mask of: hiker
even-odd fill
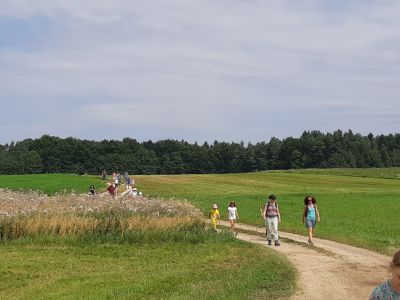
[[[274,194],[270,194],[268,198],[269,200],[265,205],[263,210],[262,215],[265,221],[266,227],[266,233],[267,237],[268,245],[272,245],[272,238],[274,238],[274,245],[276,246],[280,246],[278,230],[278,223],[281,223],[281,218],[278,204],[276,200],[276,196]]]
[[[308,243],[313,246],[313,237],[315,228],[317,221],[320,222],[320,215],[317,207],[316,198],[310,195],[309,195],[305,197],[304,202],[304,209],[303,213],[302,222],[304,223],[308,230],[308,238],[309,236]]]
[[[112,184],[108,183],[107,186],[108,184],[107,190],[108,190],[110,195],[111,195],[113,200],[115,199],[116,193],[116,188],[114,184]]]
[[[120,185],[120,174],[118,173],[114,173],[115,175],[113,177],[114,184],[115,190],[115,194],[117,194],[119,185]]]
[[[94,185],[90,185],[89,190],[88,192],[90,196],[95,196],[95,194],[96,194]]]
[[[127,172],[126,171],[124,175],[125,185],[125,189],[128,190],[132,188],[131,183],[132,185],[132,180]]]
[[[234,201],[231,201],[228,208],[228,218],[231,228],[232,233],[233,233],[236,237],[237,233],[235,235],[235,224],[237,219],[239,219],[239,216],[236,205]]]
[[[101,176],[102,180],[106,180],[107,174],[106,170],[103,170],[101,174]]]
[[[217,223],[220,218],[220,213],[218,209],[218,205],[217,204],[213,204],[212,206],[212,210],[210,210],[209,215],[209,216],[211,219],[212,224],[215,231],[217,231]]]
[[[384,299],[399,300],[400,298],[400,250],[394,254],[392,261],[390,265],[391,273],[392,278],[381,284],[373,290],[369,300],[386,300]]]

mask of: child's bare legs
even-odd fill
[[[308,227],[308,232],[309,242],[312,242],[313,234],[313,228],[312,227]]]
[[[232,233],[234,233],[235,227],[235,220],[231,219],[229,220]]]

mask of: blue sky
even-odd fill
[[[333,131],[338,128],[363,133],[385,134],[399,132],[400,112],[400,2],[392,0],[368,1],[278,1],[184,1],[180,0],[158,1],[127,1],[15,0],[2,2],[0,12],[0,102],[3,108],[0,123],[0,143],[39,137],[44,134],[100,140],[130,137],[140,140],[183,139],[190,141],[261,141],[276,137],[298,136],[305,130]]]

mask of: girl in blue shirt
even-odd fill
[[[320,217],[319,212],[317,206],[315,197],[309,195],[305,197],[304,202],[304,209],[302,221],[304,223],[308,230],[308,237],[309,237],[308,241],[310,245],[313,245],[313,241],[312,241],[314,233],[314,231],[317,221],[320,222]]]

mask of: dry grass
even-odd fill
[[[156,231],[165,232],[172,229],[177,230],[185,229],[201,223],[202,215],[200,211],[189,203],[169,200],[149,199],[144,197],[130,198],[126,197],[114,200],[106,194],[93,197],[85,195],[57,195],[52,197],[36,192],[18,192],[7,190],[0,190],[0,240],[11,240],[26,236],[47,235],[65,236],[70,235],[116,234],[122,236],[130,232]]]
[[[35,191],[23,192],[17,192],[5,189],[0,189],[0,216],[15,216],[46,215],[58,215],[62,214],[83,215],[113,211],[117,211],[148,216],[170,216],[189,217],[193,218],[201,216],[201,212],[191,204],[187,202],[169,200],[151,199],[144,197],[129,198],[127,196],[113,200],[108,194],[104,193],[94,197],[86,195],[64,195],[48,196]]]

